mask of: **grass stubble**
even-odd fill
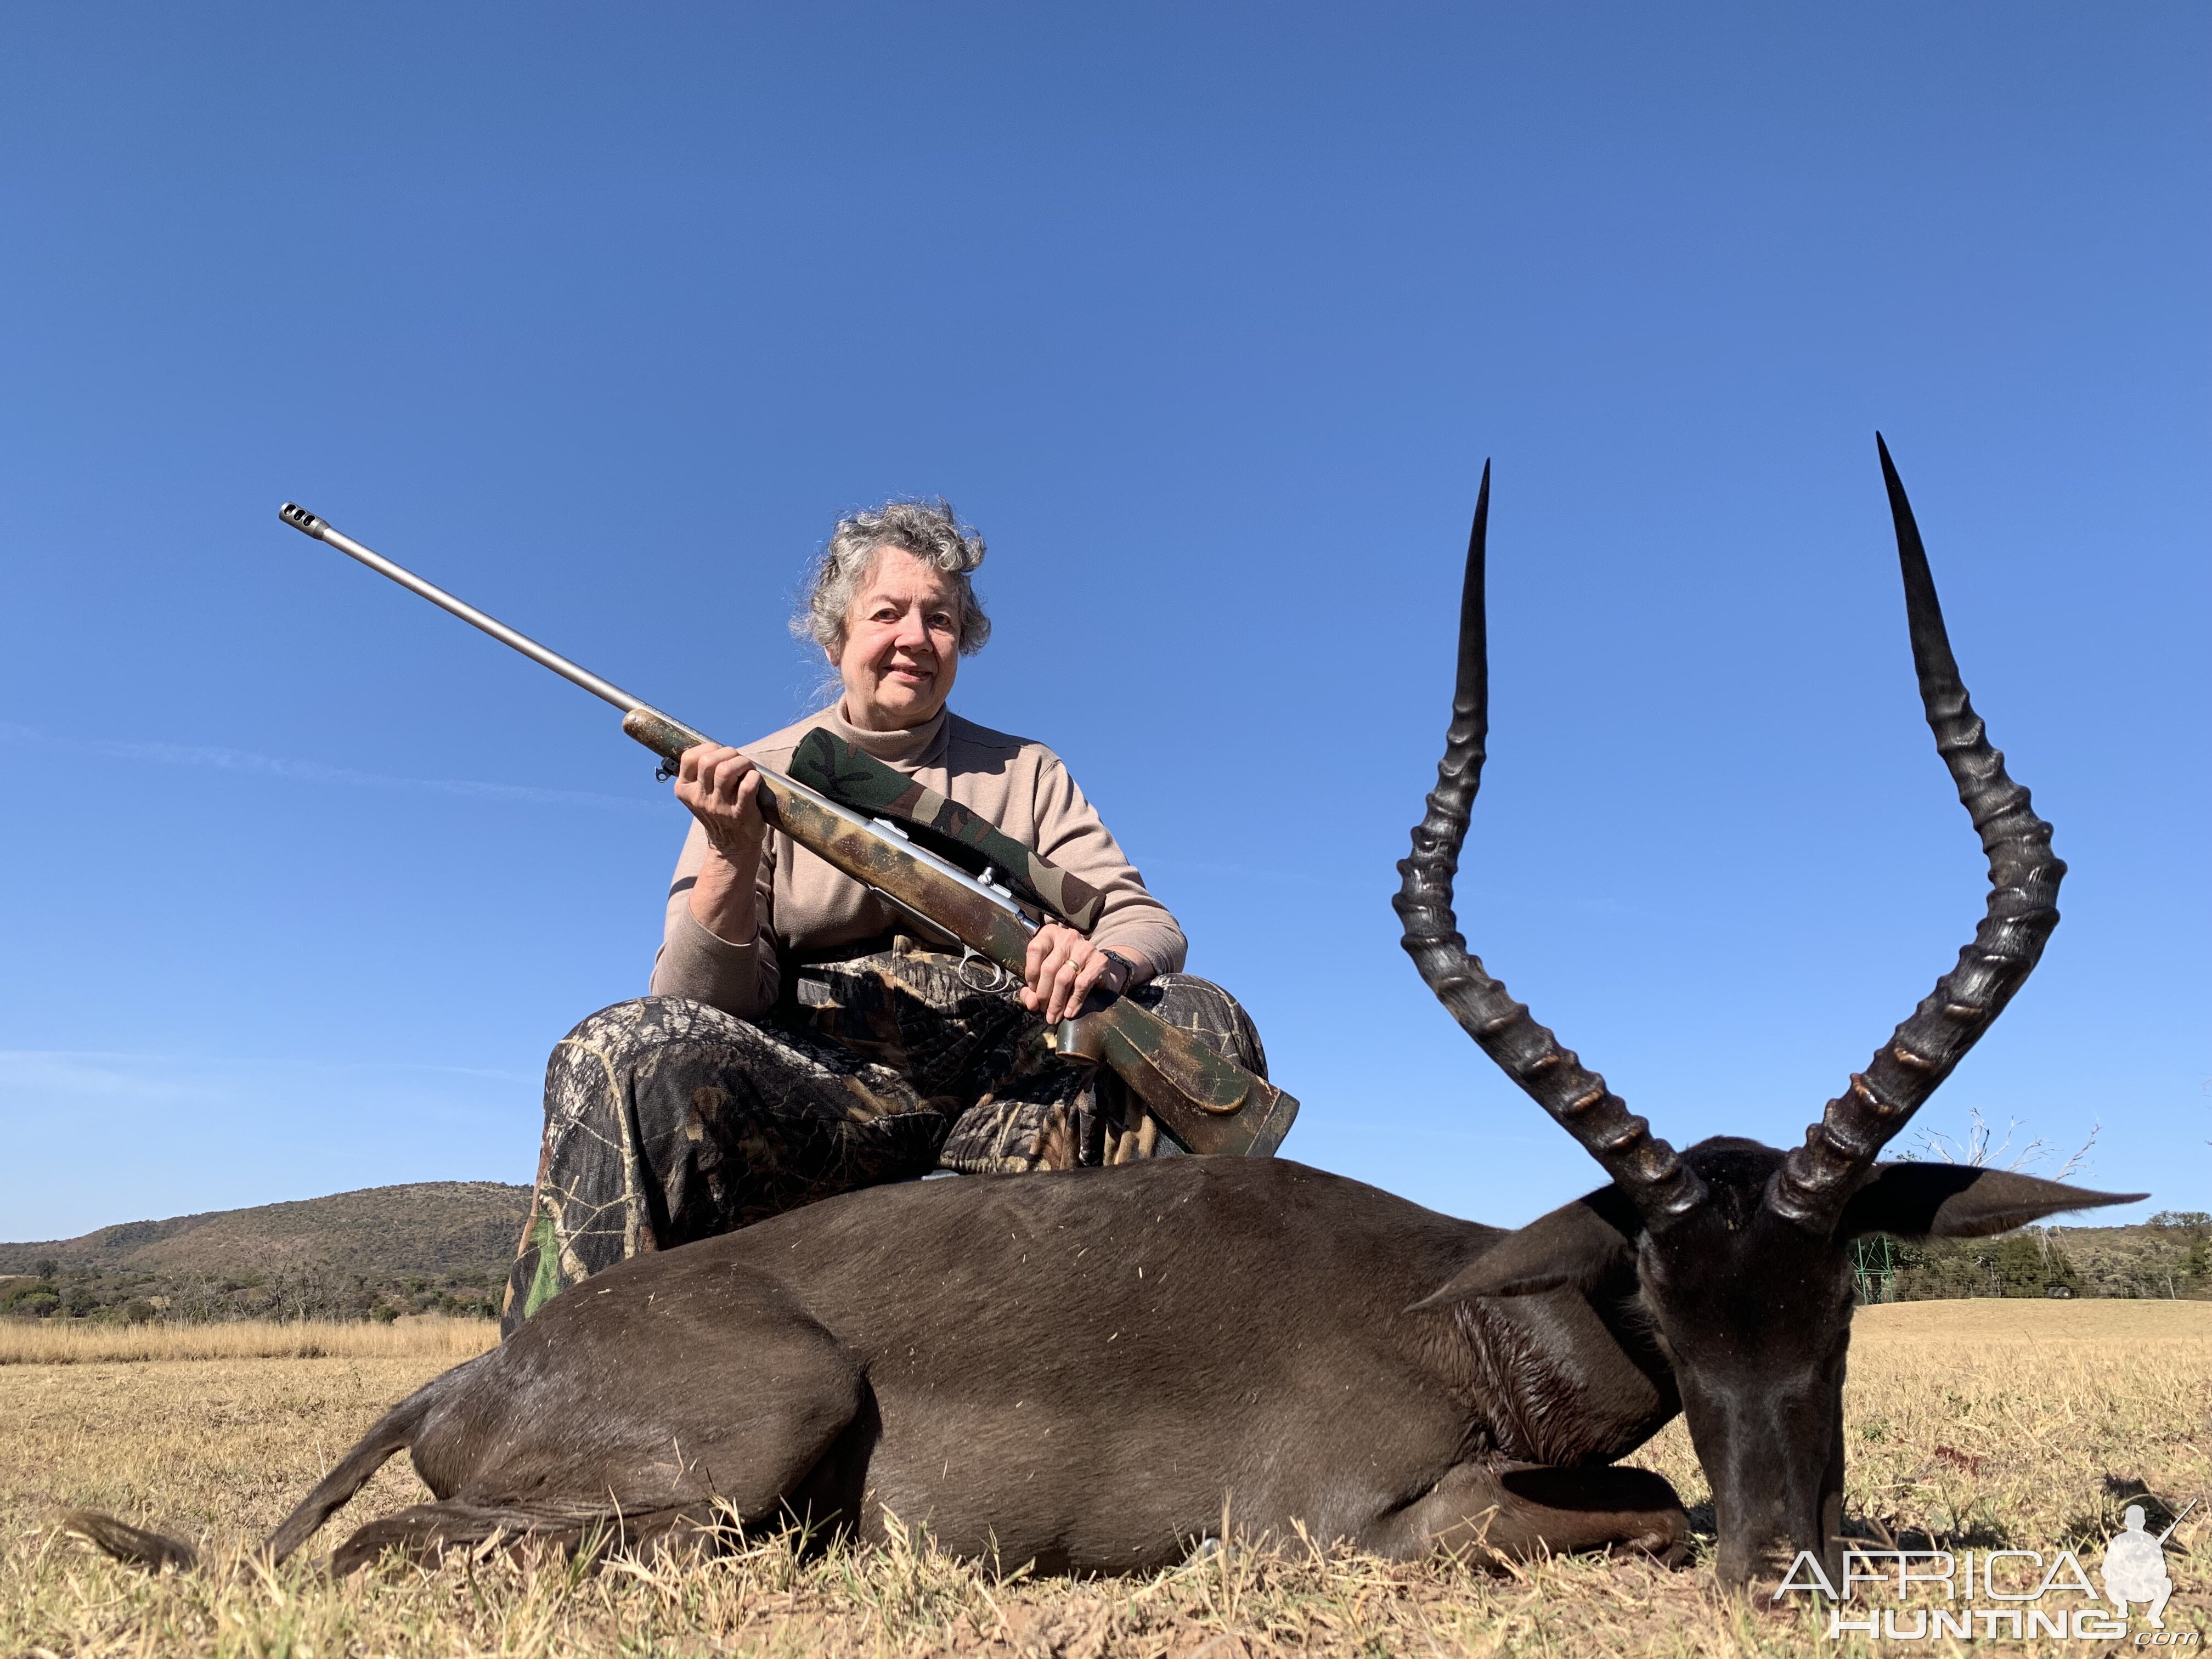
[[[1824,1612],[1774,1610],[1719,1595],[1706,1569],[1668,1573],[1638,1562],[1563,1559],[1495,1575],[1448,1559],[1410,1565],[1307,1548],[1217,1550],[1152,1578],[1066,1583],[948,1560],[926,1543],[805,1558],[775,1538],[708,1560],[614,1559],[593,1572],[552,1557],[496,1556],[426,1570],[395,1565],[334,1583],[310,1555],[270,1571],[251,1550],[357,1434],[392,1401],[489,1338],[483,1327],[420,1321],[385,1329],[284,1328],[170,1350],[63,1350],[61,1332],[40,1359],[0,1367],[0,1659],[25,1656],[428,1656],[981,1654],[1086,1659],[1238,1659],[1263,1654],[1846,1655],[1872,1651],[1861,1638],[1826,1639]],[[2135,1479],[2178,1504],[2212,1486],[2212,1305],[2182,1303],[1916,1303],[1861,1312],[1847,1402],[1850,1522],[1862,1532],[1990,1547],[2077,1548],[2092,1573],[2122,1504],[2107,1482]],[[208,1558],[198,1573],[152,1577],[108,1562],[55,1527],[58,1509],[86,1506],[199,1540]],[[2177,1533],[2167,1628],[2209,1633],[2207,1504]],[[422,1489],[402,1458],[386,1468],[333,1524],[333,1531],[418,1501]],[[1632,1461],[1666,1474],[1694,1507],[1707,1495],[1679,1421]]]

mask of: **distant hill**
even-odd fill
[[[2078,1294],[2106,1297],[2200,1298],[2212,1297],[2212,1217],[2200,1212],[2164,1212],[2147,1224],[2104,1227],[2080,1226],[2051,1229],[2049,1238],[2079,1275]]]
[[[0,1244],[0,1273],[28,1273],[40,1260],[53,1260],[65,1268],[217,1273],[248,1266],[270,1268],[330,1258],[365,1272],[432,1273],[501,1268],[513,1257],[532,1188],[495,1182],[425,1182],[363,1189],[311,1200],[113,1224],[70,1240]]]
[[[448,1182],[375,1188],[310,1200],[111,1225],[70,1240],[0,1243],[0,1310],[24,1314],[174,1313],[197,1317],[313,1314],[361,1316],[435,1308],[455,1312],[491,1312],[516,1246],[532,1189],[502,1183]]]

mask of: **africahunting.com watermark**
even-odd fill
[[[2094,1583],[2075,1552],[2020,1549],[1845,1549],[1840,1584],[1833,1582],[1812,1552],[1800,1552],[1773,1595],[1778,1601],[1799,1594],[1826,1598],[1830,1608],[1826,1636],[1834,1640],[1849,1634],[1893,1641],[2063,1638],[2130,1641],[2138,1647],[2198,1649],[2197,1632],[2166,1629],[2164,1614],[2173,1589],[2164,1547],[2195,1499],[2159,1534],[2146,1530],[2144,1507],[2132,1504],[2124,1511],[2123,1529],[2106,1541]],[[1910,1607],[1881,1605],[1891,1598],[1903,1605],[1917,1588],[1923,1604]]]

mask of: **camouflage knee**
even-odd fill
[[[1164,974],[1129,994],[1133,1000],[1170,1024],[1188,1032],[1208,1048],[1264,1079],[1268,1075],[1265,1051],[1256,1028],[1239,1002],[1220,986],[1193,975]]]
[[[556,1043],[548,1063],[548,1109],[554,1100],[551,1085],[557,1068],[596,1066],[604,1079],[620,1079],[641,1060],[674,1042],[740,1042],[757,1030],[748,1022],[705,1003],[683,999],[650,996],[617,1003],[588,1016]]]
[[[544,1133],[530,1220],[518,1249],[503,1327],[510,1330],[559,1291],[629,1257],[713,1235],[853,1188],[924,1173],[945,1133],[946,1118],[915,1099],[902,1080],[847,1050],[773,1021],[753,1023],[694,1000],[648,997],[616,1005],[586,1018],[556,1046],[546,1071]]]

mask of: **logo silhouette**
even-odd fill
[[[2130,1504],[2124,1513],[2124,1530],[2108,1541],[2100,1571],[2107,1599],[2114,1604],[2121,1618],[2129,1618],[2130,1602],[2144,1602],[2150,1627],[2163,1630],[2162,1612],[2173,1589],[2163,1558],[2163,1545],[2180,1522],[2179,1515],[2159,1534],[2152,1535],[2144,1531],[2145,1510],[2140,1504]],[[2182,1514],[2196,1505],[2193,1499]]]

